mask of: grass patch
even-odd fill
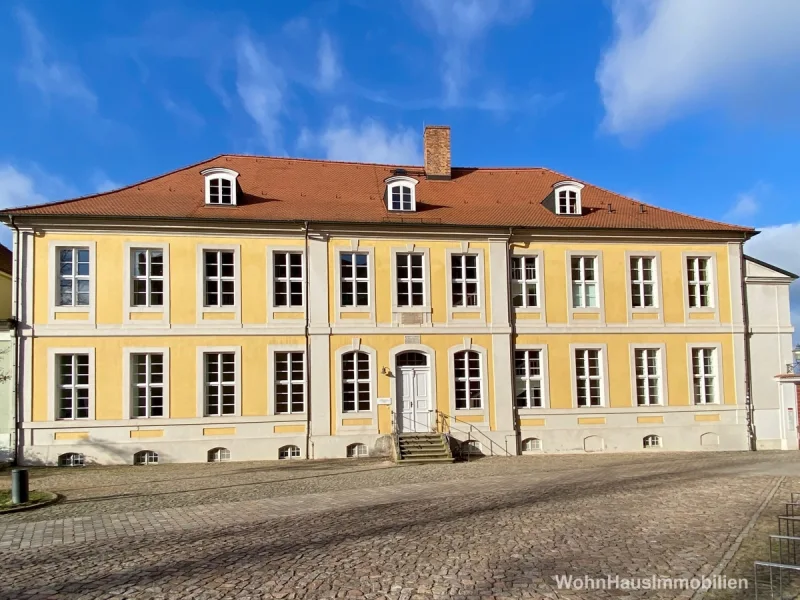
[[[51,500],[54,496],[50,493],[41,491],[29,491],[29,502],[22,504],[13,504],[10,490],[0,490],[0,511],[13,508],[32,505]]]

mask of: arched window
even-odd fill
[[[366,352],[352,351],[342,355],[342,412],[371,411],[371,390],[370,357]]]
[[[581,202],[581,191],[584,186],[578,182],[570,181],[562,181],[553,185],[554,189],[556,204],[555,203],[556,214],[563,215],[579,215],[582,213]]]
[[[470,350],[464,350],[454,354],[455,409],[482,409],[482,370],[481,357],[478,352]]]
[[[138,452],[134,455],[134,465],[149,465],[158,464],[159,460],[159,456],[157,452],[146,450]]]
[[[428,363],[426,354],[419,352],[405,352],[397,356],[396,361],[396,367],[411,366],[427,366]]]
[[[542,450],[542,443],[541,439],[537,438],[529,438],[522,441],[522,451],[525,453],[530,452],[534,452]]]
[[[347,448],[347,458],[362,458],[368,456],[368,447],[364,444],[359,443],[350,444]]]
[[[208,451],[208,462],[225,462],[230,460],[230,451],[225,448],[215,448]]]
[[[391,211],[407,211],[411,212],[416,210],[415,187],[417,183],[416,179],[403,175],[397,175],[384,180],[387,184],[387,208]]]
[[[64,467],[68,467],[85,466],[85,458],[83,454],[77,453],[68,453],[58,456],[58,466]]]
[[[644,437],[643,440],[643,446],[645,449],[650,448],[658,448],[662,447],[662,442],[661,437],[657,435],[652,434]]]
[[[206,181],[205,188],[205,203],[209,205],[224,205],[233,206],[237,204],[237,181],[238,173],[230,169],[218,167],[206,169],[200,173],[204,176]]]
[[[300,450],[298,446],[294,445],[289,445],[279,448],[279,460],[289,459],[300,458]]]

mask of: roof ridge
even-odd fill
[[[346,164],[351,165],[405,168],[409,168],[424,169],[423,165],[394,164],[388,163],[382,163],[325,159],[298,157],[274,156],[264,155],[242,154],[232,153],[234,154],[221,154],[209,160],[225,157],[255,159],[296,161],[300,162],[327,163],[338,164]]]
[[[743,231],[757,231],[752,227],[747,227],[728,223],[694,215],[671,209],[665,208],[639,200],[618,192],[613,191],[595,184],[587,182],[583,180],[571,178],[567,175],[558,171],[545,167],[543,168],[554,174],[576,181],[595,188],[604,192],[656,210],[677,215],[688,218],[739,229]]]

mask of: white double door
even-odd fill
[[[400,366],[399,371],[400,376],[397,380],[398,394],[399,432],[431,432],[430,368],[426,366]]]

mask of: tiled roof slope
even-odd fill
[[[548,228],[628,229],[643,230],[654,229],[755,233],[752,229],[715,222],[649,206],[642,212],[639,202],[588,184],[582,191],[583,216],[557,216],[541,203],[552,193],[552,184],[570,178],[545,168],[453,168],[451,181],[427,180],[421,167],[230,155],[221,156],[118,190],[77,199],[3,211],[15,215],[182,218],[188,219],[383,223],[392,222],[428,223],[446,225]],[[238,171],[241,192],[237,207],[205,206],[204,201],[204,179],[200,171],[213,166],[224,167]],[[416,187],[418,212],[398,214],[388,211],[384,199],[385,179],[395,174],[396,168],[403,168],[420,182]]]

